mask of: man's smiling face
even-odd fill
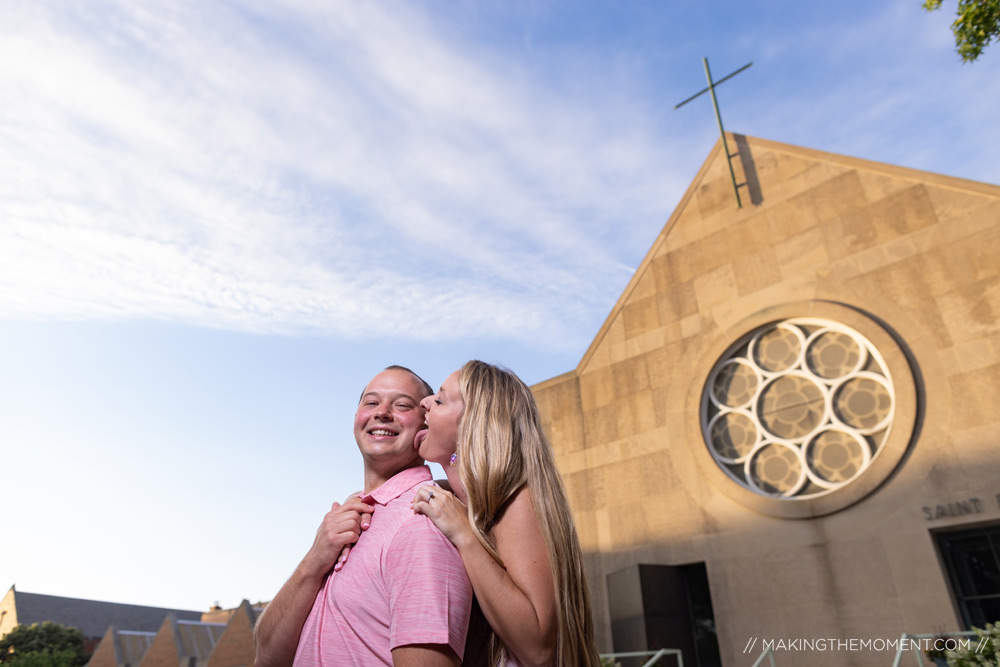
[[[354,435],[365,460],[386,472],[394,473],[413,465],[421,459],[413,445],[415,435],[424,425],[424,412],[419,403],[424,396],[425,391],[420,381],[409,372],[392,368],[376,375],[364,390],[355,416]]]

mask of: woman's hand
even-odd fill
[[[453,493],[440,487],[428,484],[418,488],[411,502],[411,507],[414,512],[427,516],[435,525],[456,547],[460,548],[471,541],[477,541],[469,522],[467,509],[465,505],[455,497]]]

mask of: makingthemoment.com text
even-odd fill
[[[778,652],[801,651],[944,651],[966,651],[976,645],[978,652],[982,650],[981,643],[977,638],[957,637],[916,638],[910,637],[898,637],[896,638],[789,638],[770,639],[760,638],[760,650]],[[758,638],[754,637],[749,640],[745,652],[754,650]]]

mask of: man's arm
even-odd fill
[[[410,645],[398,647],[392,651],[393,667],[456,667],[461,663],[458,657],[448,645],[430,644],[423,645]]]
[[[452,494],[439,491],[432,505],[428,491],[422,488],[414,495],[413,510],[427,515],[455,545],[461,555],[483,614],[498,638],[521,665],[551,666],[557,650],[557,615],[554,581],[545,543],[528,487],[523,485],[505,505],[491,533],[504,566],[500,565],[483,546],[472,530],[465,507]]]
[[[415,516],[407,520],[394,538],[388,551],[386,584],[389,592],[389,607],[393,613],[390,622],[390,639],[395,667],[423,665],[443,666],[460,664],[465,645],[472,602],[472,587],[459,554],[455,548],[426,517]]]
[[[371,513],[374,508],[356,499],[343,504],[333,503],[331,511],[326,514],[317,532],[314,543],[296,569],[258,619],[254,631],[256,650],[255,667],[286,667],[293,662],[302,628],[312,608],[325,577],[333,567],[344,546],[355,542],[361,533],[360,520],[362,513]]]
[[[257,621],[254,630],[254,639],[256,646],[255,667],[286,667],[292,664],[303,625],[310,612],[323,580],[322,575],[318,577],[300,564],[275,597],[267,606]]]

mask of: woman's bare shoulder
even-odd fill
[[[496,523],[490,532],[501,558],[509,564],[511,557],[518,561],[526,557],[530,560],[538,560],[539,556],[547,554],[545,546],[531,494],[527,486],[522,486],[505,505]]]

